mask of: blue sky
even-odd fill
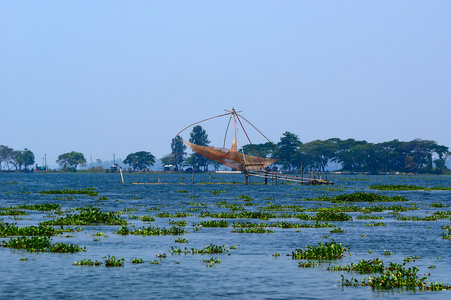
[[[246,1],[132,1],[40,1],[0,0],[0,143],[16,149],[28,148],[34,152],[38,163],[46,153],[49,164],[53,163],[59,154],[72,151],[82,152],[87,159],[125,158],[129,153],[145,150],[160,158],[170,152],[171,139],[184,127],[196,121],[223,113],[225,109],[235,108],[276,143],[285,131],[296,133],[302,142],[337,137],[342,139],[351,138],[376,143],[396,139],[407,141],[417,138],[434,140],[451,148],[450,120],[451,107],[451,1]],[[227,119],[202,124],[214,146],[222,146]],[[253,143],[265,142],[260,136],[251,132]],[[181,135],[188,139],[188,129]]]

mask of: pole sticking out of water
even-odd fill
[[[122,169],[120,166],[120,173],[122,181],[123,185],[124,184],[124,180],[123,176]]]

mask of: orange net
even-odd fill
[[[217,161],[233,169],[242,171],[247,170],[259,171],[277,161],[277,159],[275,159],[246,155],[238,152],[237,149],[236,138],[233,139],[232,145],[230,149],[216,147],[204,146],[194,144],[181,140],[188,146],[192,149],[192,150],[206,158]]]

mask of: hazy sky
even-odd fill
[[[149,151],[158,158],[170,152],[171,139],[184,127],[199,120],[220,114],[233,107],[276,143],[285,131],[297,134],[302,142],[337,137],[342,139],[351,138],[376,143],[396,139],[407,141],[417,138],[434,140],[451,148],[451,1],[360,1],[266,1],[262,0],[216,1],[162,1],[81,1],[40,1],[0,0],[0,143],[16,149],[28,148],[33,151],[39,164],[46,153],[49,164],[53,164],[59,154],[72,151],[82,152],[86,158],[109,160],[114,156],[124,159],[129,153],[143,150]],[[221,147],[228,119],[224,118],[214,122],[202,123],[213,145]],[[257,143],[265,141],[251,131],[251,138]],[[181,134],[185,139],[189,138],[190,129]]]

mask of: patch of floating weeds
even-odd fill
[[[156,218],[150,215],[147,215],[140,217],[140,220],[144,222],[152,222],[156,220]]]
[[[109,200],[109,198],[105,196],[100,196],[102,197],[97,198],[97,201],[104,201]]]
[[[255,227],[251,228],[240,228],[232,230],[231,232],[236,233],[274,233],[274,230],[271,230],[267,228],[258,227]]]
[[[237,199],[242,199],[244,201],[251,201],[255,199],[247,195],[241,195],[234,198]]]
[[[277,252],[271,256],[278,257],[282,256],[282,254],[278,252]]]
[[[352,220],[352,217],[351,216],[341,212],[318,212],[313,218],[312,216],[312,220],[323,221],[348,221]]]
[[[97,196],[99,195],[95,188],[85,188],[87,189],[76,190],[76,189],[56,190],[45,191],[41,191],[40,194],[48,195],[57,194],[84,194],[88,196]]]
[[[144,261],[143,259],[135,258],[131,260],[131,263],[137,264],[141,264],[145,262]]]
[[[110,256],[109,254],[106,256],[102,257],[104,260],[105,267],[121,267],[124,265],[125,259],[123,258],[117,258],[114,256]]]
[[[211,253],[225,253],[229,251],[226,247],[225,245],[217,245],[211,244],[201,249],[196,249],[192,248],[192,253],[206,254]]]
[[[451,187],[435,187],[429,188],[420,186],[412,185],[371,185],[369,188],[371,189],[387,191],[396,191],[417,190],[422,190],[426,191],[439,190],[451,190]]]
[[[174,242],[179,243],[188,243],[188,240],[183,238],[179,238],[174,240],[176,241]]]
[[[325,260],[338,259],[342,258],[345,251],[349,251],[349,248],[346,246],[342,246],[342,243],[336,243],[333,239],[331,242],[327,242],[324,244],[318,242],[318,246],[306,246],[305,250],[301,249],[297,249],[292,252],[292,259],[312,259]]]
[[[370,286],[375,288],[388,290],[389,289],[398,289],[403,288],[425,290],[431,291],[450,290],[451,286],[443,283],[439,283],[435,282],[426,284],[425,281],[427,277],[419,277],[417,274],[419,269],[417,267],[405,268],[404,265],[394,264],[390,263],[390,267],[378,276],[368,276],[368,278],[364,278],[360,281],[353,278],[349,279],[345,279],[343,275],[341,280],[342,286]]]
[[[86,251],[85,247],[81,247],[77,245],[60,243],[51,244],[51,238],[49,237],[34,236],[29,238],[24,236],[16,238],[10,238],[9,241],[3,241],[1,245],[3,247],[22,249],[25,249],[30,252],[48,252],[69,253],[73,253],[82,251]]]
[[[150,261],[150,264],[159,265],[161,264],[162,259],[158,259],[160,260],[154,260]]]
[[[165,227],[161,228],[158,226],[153,226],[143,227],[139,229],[131,230],[128,229],[127,226],[122,226],[118,231],[117,229],[116,234],[123,235],[127,235],[129,234],[145,236],[160,235],[180,235],[186,233],[186,230],[180,227],[175,227],[177,226],[172,227],[169,229],[163,228]]]
[[[305,262],[300,262],[298,263],[298,267],[303,268],[313,268],[318,265],[320,264],[315,262],[315,261],[310,260]]]
[[[193,224],[193,226],[211,227],[229,227],[229,223],[225,220],[213,220],[209,221],[204,221],[200,222],[197,224]]]
[[[173,192],[177,193],[188,193],[188,191],[186,190],[177,190]]]
[[[398,202],[409,201],[403,196],[394,196],[390,197],[374,193],[360,192],[355,193],[338,195],[333,197],[323,196],[312,198],[301,199],[300,201],[329,201],[332,203],[338,203],[371,202]]]
[[[156,257],[161,258],[167,258],[167,254],[165,253],[161,254],[157,254]]]
[[[171,214],[167,212],[162,212],[158,214],[157,213],[156,217],[165,218],[171,218],[169,217],[178,218],[182,218],[190,216],[192,216],[193,215],[185,212],[178,212],[175,214]]]
[[[159,211],[161,210],[157,207],[152,207],[146,210],[147,211]]]
[[[4,223],[3,220],[0,220],[0,236],[4,237],[9,236],[51,236],[56,235],[59,233],[54,227],[41,225],[39,226],[17,227],[16,224],[18,223]]]
[[[75,198],[72,196],[69,196],[65,197],[54,197],[54,200],[72,200]]]
[[[75,226],[63,228],[65,227],[61,226],[60,229],[56,229],[56,233],[60,234],[66,232],[80,232],[84,229],[81,227],[77,227]]]
[[[215,267],[215,264],[220,263],[221,263],[221,260],[218,258],[212,257],[212,258],[205,260],[201,260],[206,263],[206,267]]]
[[[329,238],[329,235],[324,235],[319,238],[324,238],[325,239]]]
[[[109,236],[104,233],[96,231],[93,235],[94,236],[99,236],[107,238]]]
[[[353,263],[343,266],[336,266],[328,267],[327,270],[330,271],[338,271],[357,272],[362,274],[375,273],[380,273],[384,272],[385,268],[385,266],[383,262],[378,258],[371,260],[360,260],[357,264],[353,264]]]
[[[200,211],[204,208],[198,207],[194,207],[196,208],[188,208],[187,211]]]
[[[417,259],[421,259],[421,257],[417,256],[412,256],[404,258],[404,262],[413,262],[411,261],[415,262]]]
[[[56,253],[73,253],[83,251],[87,251],[86,248],[87,247],[81,247],[77,245],[73,244],[67,244],[59,242],[59,243],[52,244],[48,249],[49,252]]]
[[[141,217],[134,215],[129,215],[129,219],[138,219]]]
[[[118,212],[121,214],[123,214],[129,212],[139,211],[139,209],[133,208],[125,208],[125,209]]]
[[[437,217],[439,219],[449,218],[451,215],[451,211],[437,211],[439,212],[434,212],[433,215]]]
[[[14,209],[5,209],[1,211],[0,212],[0,216],[7,216],[5,215],[11,216],[24,215],[28,215],[28,213],[22,210]]]
[[[345,231],[339,227],[335,228],[331,230],[330,229],[330,233],[345,233]]]
[[[222,190],[213,190],[209,192],[213,195],[218,195],[224,193],[226,193],[226,191]]]
[[[65,217],[59,218],[52,220],[41,222],[40,225],[86,225],[95,224],[118,225],[125,225],[129,223],[124,219],[120,218],[116,212],[103,212],[98,208],[90,206],[80,208],[79,214],[75,214],[73,215],[68,213]]]
[[[261,210],[266,211],[285,211],[300,212],[304,212],[305,210],[305,208],[301,205],[280,205],[272,204],[261,208]]]
[[[385,226],[389,225],[387,223],[379,222],[371,221],[373,222],[367,223],[363,226]]]
[[[359,215],[355,218],[361,220],[369,220],[380,219],[384,219],[384,217],[383,216],[367,215]]]
[[[444,204],[440,202],[436,202],[431,204],[430,203],[429,207],[438,208],[446,208],[450,206]]]
[[[401,221],[437,221],[438,218],[437,215],[430,215],[422,217],[406,216],[400,216],[396,217],[396,220]]]
[[[171,246],[171,250],[167,251],[170,253],[175,254],[200,254],[221,253],[225,253],[229,251],[229,249],[227,249],[225,245],[217,245],[211,244],[201,249],[190,248],[192,249],[190,250],[185,247],[183,250],[179,248]]]
[[[243,218],[256,219],[269,220],[270,218],[274,218],[291,217],[291,215],[287,215],[270,213],[257,211],[252,212],[248,211],[244,211],[242,212],[221,212],[219,213],[201,212],[199,216],[200,217],[224,218],[230,218],[239,219]]]
[[[94,261],[90,259],[81,259],[79,260],[74,262],[73,265],[78,266],[100,266],[104,263],[98,261]]]
[[[174,221],[170,220],[167,222],[171,225],[175,225],[181,227],[183,227],[187,225],[187,221],[186,220],[182,220]]]
[[[398,202],[407,201],[404,196],[391,196],[391,197],[373,193],[362,192],[358,192],[356,193],[348,194],[344,194],[333,197],[329,200],[333,203],[359,202]]]
[[[385,250],[384,251],[383,255],[386,256],[390,256],[394,254],[395,253]]]

